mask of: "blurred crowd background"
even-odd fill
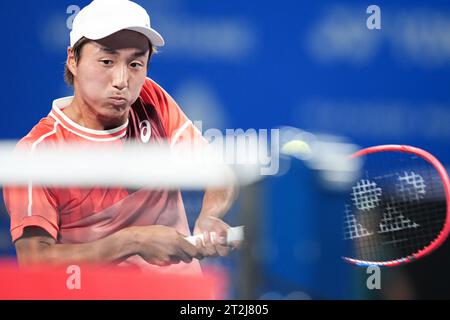
[[[409,144],[429,150],[450,169],[450,2],[433,0],[390,1],[328,0],[238,1],[136,0],[150,12],[152,26],[165,37],[166,44],[152,60],[148,75],[169,91],[192,121],[202,121],[202,129],[217,128],[267,129],[288,126],[317,134],[326,134],[361,147],[389,143]],[[382,271],[382,290],[366,289],[366,270],[344,264],[338,257],[344,250],[337,241],[342,230],[340,223],[343,193],[320,184],[319,174],[297,159],[289,159],[289,168],[284,174],[266,179],[244,190],[229,219],[230,224],[246,223],[252,225],[251,238],[254,242],[248,254],[235,253],[230,257],[208,262],[229,268],[233,283],[228,297],[283,299],[450,298],[450,245],[446,244],[431,256],[412,265]],[[50,110],[53,99],[73,94],[62,80],[69,37],[69,25],[77,6],[83,8],[89,0],[25,1],[0,3],[1,47],[1,97],[0,139],[20,139]],[[14,255],[6,212],[0,212],[0,255]],[[376,3],[381,9],[381,30],[368,30],[366,7]],[[201,193],[185,192],[185,206],[192,220],[200,208]]]

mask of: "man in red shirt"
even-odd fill
[[[5,203],[11,218],[11,231],[19,262],[24,265],[39,263],[57,264],[74,263],[108,263],[137,265],[143,268],[166,268],[177,271],[198,272],[200,268],[198,260],[206,256],[227,255],[230,249],[226,244],[226,232],[228,225],[221,220],[236,197],[234,185],[224,189],[206,190],[201,212],[195,223],[194,234],[204,233],[205,241],[194,246],[184,239],[190,234],[180,191],[154,190],[139,190],[133,193],[124,188],[58,188],[34,185],[31,180],[27,187],[5,187],[4,192]],[[119,146],[129,140],[138,141],[143,144],[167,141],[172,146],[185,140],[206,143],[201,135],[167,92],[152,80],[146,77],[149,61],[155,47],[164,45],[164,40],[150,25],[150,18],[144,9],[129,0],[95,0],[76,15],[70,36],[71,45],[68,49],[65,78],[74,88],[74,96],[55,100],[51,112],[36,125],[18,144],[18,148],[35,152],[44,145],[53,147],[70,142]],[[209,236],[214,231],[218,236],[216,242]]]

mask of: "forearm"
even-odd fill
[[[199,217],[211,216],[221,219],[228,211],[237,197],[238,191],[237,186],[233,184],[228,186],[227,188],[219,189],[210,188],[206,190],[204,195],[202,207]]]
[[[235,184],[230,184],[227,188],[221,189],[207,189],[204,196],[202,209],[198,218],[195,223],[194,234],[202,234],[203,236],[201,251],[204,256],[226,256],[229,252],[230,248],[227,242],[227,231],[229,227],[223,220],[224,215],[228,212],[235,199],[237,198],[237,188]]]
[[[136,244],[133,238],[133,234],[129,227],[104,238],[92,242],[77,244],[55,244],[48,243],[45,239],[37,242],[21,244],[19,240],[16,244],[19,262],[22,265],[42,264],[53,265],[76,264],[105,264],[123,261],[128,257],[137,253]],[[27,246],[27,248],[19,248],[22,246]]]

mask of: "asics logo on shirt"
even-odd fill
[[[151,126],[149,121],[147,120],[142,120],[139,125],[140,133],[140,138],[143,143],[148,143],[149,139],[150,141],[151,133]]]

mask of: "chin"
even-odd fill
[[[109,122],[119,122],[128,116],[128,112],[131,106],[130,104],[118,105],[113,105],[109,104],[109,105],[103,108],[99,113],[100,117],[108,121]]]

